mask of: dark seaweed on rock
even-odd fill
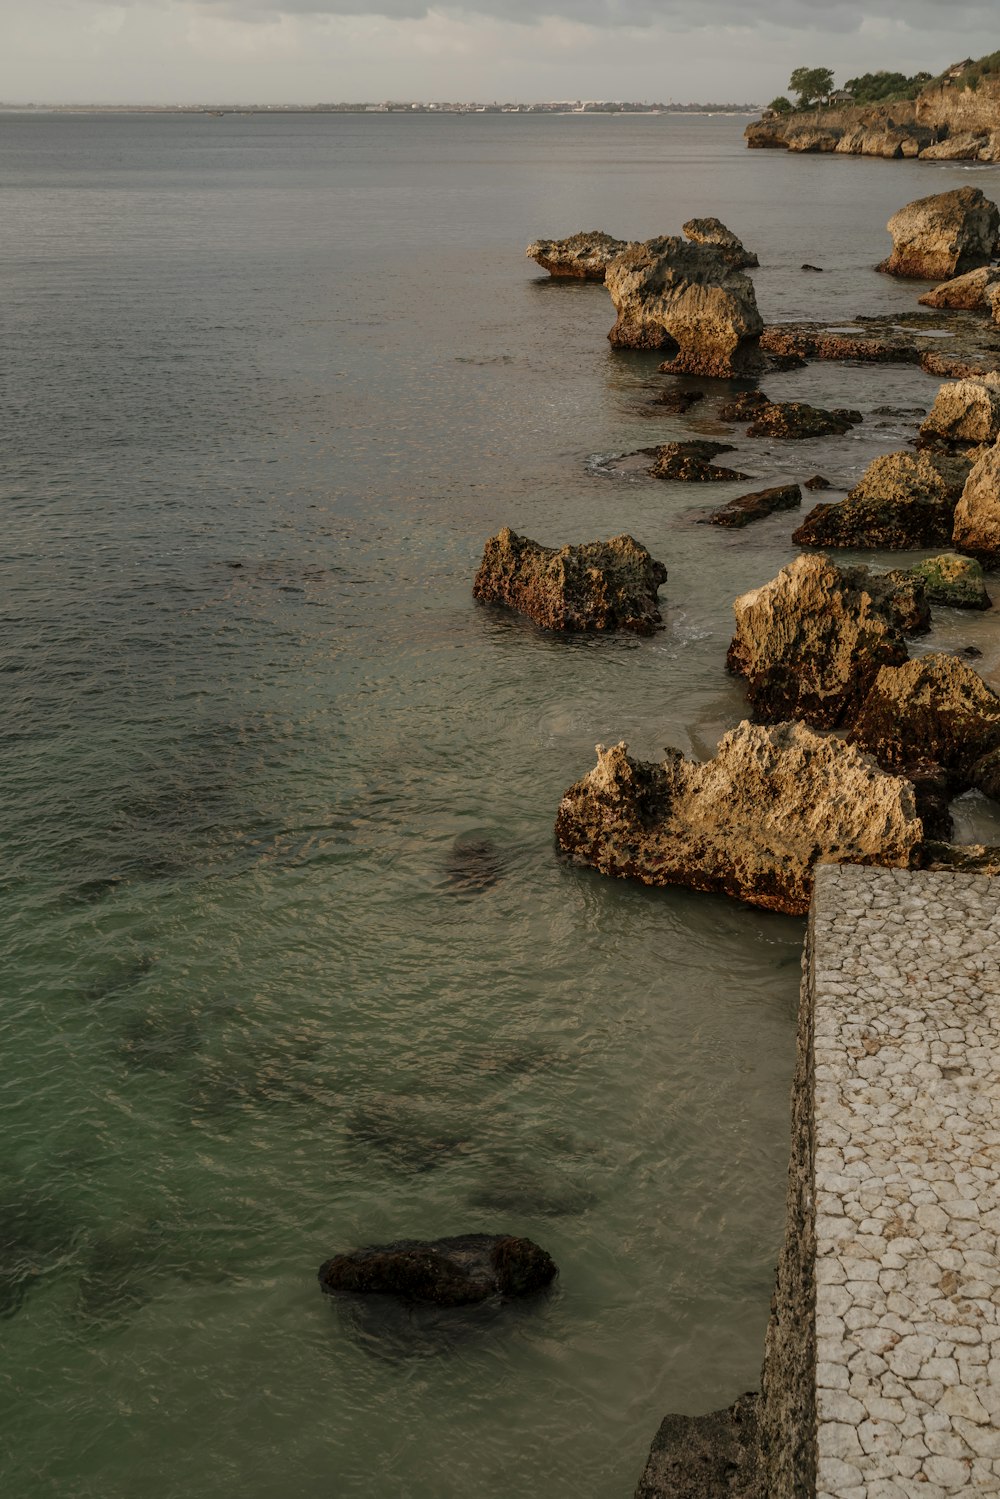
[[[342,1254],[324,1262],[319,1271],[320,1286],[325,1292],[391,1295],[410,1301],[430,1302],[442,1307],[467,1305],[498,1296],[503,1299],[531,1294],[547,1287],[559,1272],[547,1253],[530,1240],[509,1235],[475,1233],[429,1241],[403,1240]]]

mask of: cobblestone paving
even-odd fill
[[[814,913],[818,1482],[819,1499],[937,1499],[956,1494],[1000,1495],[1000,1253],[1000,883],[983,876],[877,870],[845,865],[818,869]]]

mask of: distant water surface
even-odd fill
[[[630,238],[677,231],[690,215],[718,214],[761,254],[757,293],[767,319],[911,310],[916,291],[874,275],[888,215],[908,199],[973,179],[996,197],[997,170],[745,152],[739,119],[330,116],[0,117],[0,276],[7,410],[2,457],[4,983],[0,1263],[4,1499],[274,1499],[628,1498],[662,1413],[717,1408],[756,1382],[782,1211],[801,923],[716,899],[607,881],[559,862],[550,831],[561,792],[590,768],[598,740],[654,757],[668,743],[705,757],[745,706],[723,667],[734,595],[767,579],[793,555],[787,513],[737,536],[695,525],[698,512],[739,490],[610,478],[606,457],[689,433],[720,434],[717,384],[686,419],[656,415],[657,358],[609,351],[610,303],[602,286],[554,286],[523,258],[528,240],[596,226]],[[653,639],[555,640],[470,598],[482,541],[504,523],[550,544],[630,531],[667,563],[666,628]],[[336,1306],[317,1290],[319,1261],[356,1244],[475,1229],[531,1234],[562,1267],[554,1294],[535,1304],[454,1314]],[[906,442],[936,388],[920,371],[828,366],[768,379],[768,393],[861,407],[867,422],[843,439],[781,447],[740,442],[737,464],[762,482],[823,471],[843,493],[874,453]],[[978,643],[994,680],[1000,659],[989,621],[941,614],[928,645]],[[989,816],[973,798],[962,812],[971,830]]]

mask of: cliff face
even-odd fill
[[[929,159],[967,159],[991,162],[1000,161],[1000,75],[982,77],[975,89],[956,83],[932,83],[913,100],[870,106],[849,106],[794,113],[751,122],[744,133],[749,148],[773,148],[804,152],[832,152],[890,157],[925,157]]]

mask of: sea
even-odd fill
[[[0,1479],[5,1499],[629,1499],[662,1415],[717,1409],[756,1385],[783,1215],[802,922],[715,897],[609,880],[560,858],[551,831],[561,795],[611,742],[651,759],[673,745],[700,759],[747,713],[742,686],[724,672],[734,596],[765,581],[796,554],[787,512],[737,534],[698,524],[708,508],[747,488],[823,473],[841,495],[874,456],[909,442],[937,386],[917,368],[819,365],[766,377],[768,395],[860,408],[866,419],[846,436],[798,444],[748,440],[717,413],[738,385],[686,379],[706,397],[683,418],[663,412],[658,355],[610,350],[613,310],[603,285],[554,283],[523,255],[529,240],[599,227],[627,239],[677,232],[689,216],[717,215],[760,254],[755,290],[766,321],[910,313],[919,288],[876,275],[889,215],[909,200],[971,181],[1000,196],[1000,168],[746,151],[741,117],[229,114],[0,115],[0,317],[3,321],[2,564],[2,1087],[0,1091]],[[556,638],[471,596],[483,542],[505,524],[550,546],[631,533],[667,565],[663,629],[653,637]],[[319,1263],[359,1245],[472,1231],[525,1233],[550,1251],[561,1273],[546,1297],[460,1311],[338,1301],[319,1292]],[[687,435],[726,438],[753,485],[664,485],[617,457]],[[990,618],[939,611],[923,649],[978,646],[986,679],[1000,685],[1000,638]],[[958,806],[959,836],[1000,836],[992,806],[973,794]]]

